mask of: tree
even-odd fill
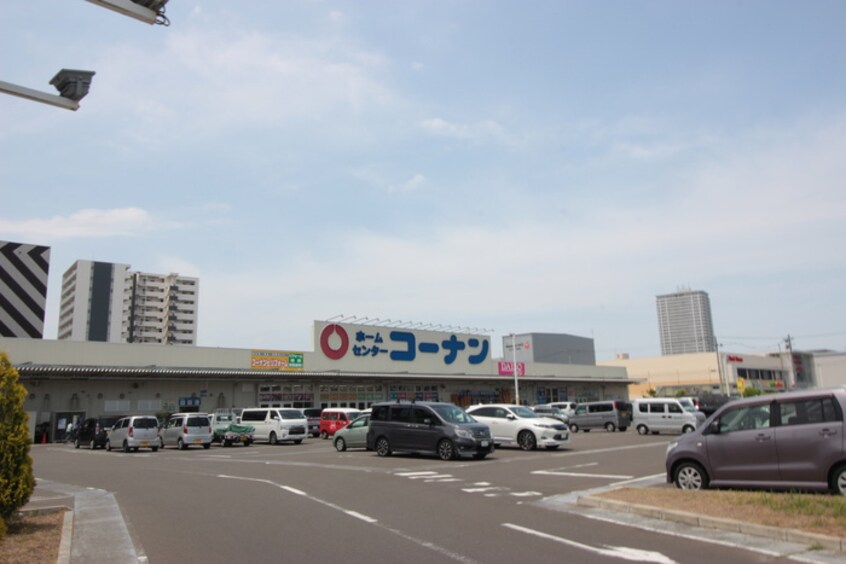
[[[29,454],[30,440],[27,422],[28,416],[24,409],[26,389],[19,381],[19,374],[11,364],[5,352],[0,352],[0,519],[6,523],[14,515],[16,511],[27,503],[35,485],[32,460]]]

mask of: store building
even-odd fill
[[[261,406],[308,407],[368,407],[374,402],[394,399],[444,401],[465,405],[514,401],[514,363],[492,358],[489,336],[315,321],[314,326],[314,351],[235,349],[30,339],[0,339],[0,349],[7,352],[28,391],[25,407],[34,425],[50,423],[50,440],[61,439],[67,422],[92,415],[135,413],[163,415],[178,411]],[[516,378],[522,403],[530,404],[564,400],[627,399],[629,386],[637,382],[628,378],[625,368],[587,365],[518,362]]]
[[[806,355],[794,354],[793,367],[787,354],[759,355],[722,352],[700,353],[631,359],[624,357],[609,361],[599,362],[600,366],[625,368],[630,378],[639,381],[629,390],[632,398],[646,397],[652,389],[660,396],[672,396],[681,391],[688,395],[695,395],[703,393],[723,393],[738,394],[746,388],[752,388],[763,391],[786,391],[790,389],[813,387],[817,385],[811,372],[800,373],[796,367],[798,362],[803,366],[812,366],[807,358],[802,365],[801,358]]]

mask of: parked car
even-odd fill
[[[563,413],[569,417],[573,415],[578,404],[573,401],[563,401],[559,402],[552,402],[545,404],[550,406],[559,408]]]
[[[828,389],[818,389],[759,396],[733,401],[722,407],[696,430],[668,444],[665,464],[667,480],[680,488],[697,490],[712,487],[755,487],[779,489],[829,490],[842,495],[846,494],[846,456],[844,416],[846,409],[846,387]]]
[[[177,413],[171,415],[161,431],[161,447],[174,446],[181,450],[185,450],[190,446],[201,446],[206,449],[210,448],[213,436],[211,420],[207,413]]]
[[[292,442],[299,445],[305,439],[308,433],[308,420],[301,410],[290,408],[278,408],[268,407],[266,408],[246,408],[241,411],[240,424],[249,425],[255,427],[254,440],[267,440],[271,444],[277,444],[281,442]]]
[[[82,422],[76,431],[74,446],[79,449],[81,445],[87,445],[92,451],[98,447],[104,448],[108,437],[114,424],[124,416],[101,416],[86,419]]]
[[[317,437],[320,435],[319,428],[321,411],[322,413],[322,408],[307,408],[302,410],[307,419],[308,420],[308,432],[311,437]]]
[[[242,425],[238,423],[238,417],[232,412],[217,412],[209,415],[209,418],[213,434],[212,439],[212,443],[220,443],[223,447],[228,447],[234,444],[242,444],[247,447],[253,442],[255,429],[254,427],[247,425]]]
[[[122,417],[114,425],[106,440],[106,450],[112,451],[113,445],[127,453],[131,450],[137,451],[141,448],[149,448],[154,452],[158,451],[159,445],[158,427],[159,423],[155,416],[141,415]]]
[[[475,419],[490,426],[491,432],[497,445],[516,445],[525,450],[533,450],[540,446],[550,449],[555,449],[570,442],[570,433],[567,425],[556,419],[541,416],[525,406],[506,404],[486,404],[469,407],[467,411]]]
[[[577,405],[575,412],[570,418],[570,429],[573,433],[581,430],[588,432],[592,429],[598,429],[603,428],[607,431],[612,432],[616,430],[625,431],[631,423],[632,415],[632,404],[626,401],[618,400],[607,400],[605,401],[588,402]]]
[[[472,457],[480,460],[495,450],[489,427],[477,421],[461,408],[451,403],[433,402],[386,402],[374,404],[371,409],[371,417],[367,435],[367,450],[375,450],[379,456],[389,456],[395,451],[430,454],[437,454],[443,461],[463,457]]]
[[[367,448],[367,434],[369,426],[370,415],[366,414],[358,417],[345,426],[334,433],[333,443],[337,451],[342,452],[350,448]]]
[[[319,434],[322,439],[326,439],[334,435],[337,430],[341,429],[347,425],[354,419],[358,418],[361,414],[360,410],[349,408],[325,408],[321,413],[319,428]]]
[[[556,419],[566,424],[569,424],[569,417],[558,407],[546,404],[544,405],[531,406],[532,411],[544,417]]]
[[[640,435],[645,435],[650,433],[657,434],[662,432],[679,433],[687,433],[694,430],[705,421],[705,415],[697,411],[691,402],[686,402],[682,399],[660,398],[637,399],[633,403],[633,411],[632,424]]]

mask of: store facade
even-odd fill
[[[464,406],[480,403],[514,402],[515,379],[519,387],[521,404],[533,404],[551,401],[628,398],[629,381],[625,368],[531,363],[517,363],[517,378],[512,363],[491,357],[490,337],[486,336],[364,325],[314,322],[314,351],[243,349],[0,338],[0,349],[8,354],[28,392],[25,407],[33,424],[49,430],[49,441],[62,439],[68,423],[90,416],[138,413],[162,416],[179,411],[201,411],[258,406],[305,407],[368,407],[375,402],[389,400],[449,401]]]

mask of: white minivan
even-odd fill
[[[268,407],[264,408],[245,408],[241,413],[240,420],[241,424],[253,426],[255,428],[254,441],[265,440],[272,444],[276,444],[280,442],[292,442],[299,445],[305,439],[308,433],[308,421],[304,413],[300,409],[287,408]]]
[[[693,431],[704,422],[705,416],[691,405],[686,405],[674,398],[646,398],[634,400],[632,423],[640,435],[645,435],[650,433],[657,434],[662,432],[675,433],[687,433]]]

